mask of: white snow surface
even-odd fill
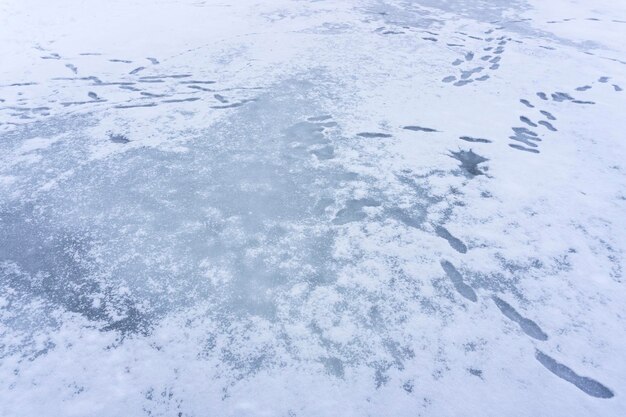
[[[626,140],[626,2],[611,0],[205,0],[3,0],[0,9],[0,415],[8,417],[55,416],[355,416],[623,416],[626,409]]]

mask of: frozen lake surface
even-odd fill
[[[9,0],[0,7],[0,416],[282,416],[287,417],[362,416],[623,416],[626,409],[626,162],[626,4],[617,1],[391,0],[179,0],[77,1]]]

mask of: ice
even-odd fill
[[[626,385],[624,255],[626,248],[624,109],[626,8],[617,2],[439,0],[313,1],[226,1],[148,0],[97,2],[23,0],[3,2],[0,11],[0,279],[0,416],[294,416],[623,415]]]

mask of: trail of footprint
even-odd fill
[[[571,383],[584,392],[589,395],[598,398],[604,398],[606,399],[614,397],[614,393],[608,388],[594,379],[587,377],[578,375],[575,371],[565,365],[560,363],[553,358],[544,353],[539,350],[536,350],[535,357],[543,366],[555,375],[564,380]]]
[[[452,263],[446,260],[442,260],[440,263],[443,269],[449,278],[452,282],[457,292],[465,298],[473,302],[477,302],[477,296],[475,292],[472,287],[465,283],[462,276],[454,266]]]
[[[449,245],[455,250],[460,253],[467,253],[467,247],[462,241],[451,234],[445,227],[441,226],[436,226],[435,233],[440,237],[448,241]]]
[[[547,334],[533,321],[522,316],[508,303],[496,296],[491,297],[497,306],[504,315],[511,320],[517,323],[523,332],[529,336],[538,340],[545,341],[548,339]]]

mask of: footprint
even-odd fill
[[[222,103],[228,103],[228,100],[223,96],[219,94],[215,94],[214,97],[216,99]]]
[[[453,85],[458,87],[463,86],[469,84],[473,82],[473,80],[469,79],[471,80],[460,80],[454,83]]]
[[[541,110],[540,113],[542,114],[550,120],[555,121],[556,119],[557,118],[550,113],[550,112],[543,110]]]
[[[571,383],[584,392],[589,395],[598,398],[611,398],[615,395],[610,389],[597,381],[588,377],[581,376],[567,366],[556,361],[556,360],[540,351],[541,350],[536,350],[535,355],[536,359],[547,369],[555,375],[562,379]]]
[[[466,136],[462,136],[458,138],[460,139],[468,142],[477,143],[492,143],[492,141],[487,139],[481,138],[477,138]]]
[[[623,90],[619,85],[615,84],[613,84],[614,91],[619,92],[623,91]]]
[[[133,62],[129,60],[115,59],[109,59],[109,62],[120,63],[131,63]]]
[[[463,280],[462,276],[454,266],[453,264],[446,260],[440,262],[443,269],[453,284],[458,293],[467,299],[473,302],[477,302],[477,296],[475,292],[472,287],[466,284]]]
[[[603,83],[607,83],[609,81],[610,77],[604,76],[603,76],[598,79],[598,82]]]
[[[522,316],[508,303],[496,296],[491,297],[499,309],[505,316],[519,325],[523,332],[529,336],[538,340],[544,341],[548,340],[547,334],[533,321]]]
[[[541,141],[537,133],[526,128],[522,127],[513,127],[512,129],[516,135],[508,137],[511,139],[523,143],[528,146],[533,147],[533,148],[539,146],[535,142]]]
[[[185,81],[180,81],[180,84],[215,84],[216,82],[217,81],[207,80],[183,80]]]
[[[451,65],[457,66],[461,64],[462,62],[463,64],[463,60],[459,59],[457,59],[451,63],[453,64]]]
[[[365,138],[389,138],[393,136],[391,134],[374,132],[362,132],[357,134],[357,136]]]
[[[540,99],[544,100],[548,100],[548,98],[546,94],[542,92],[537,92],[536,94]]]
[[[69,69],[75,74],[77,74],[78,70],[77,67],[72,64],[71,64],[67,63],[69,64],[64,65]]]
[[[561,92],[558,92],[551,94],[552,99],[557,102],[570,101],[574,100],[574,98],[569,95],[569,94]]]
[[[461,79],[465,80],[471,77],[474,73],[478,73],[482,71],[485,68],[481,67],[475,67],[475,68],[465,71],[461,71]]]
[[[99,100],[99,99],[98,95],[94,92],[90,92],[89,91],[88,96],[94,100]]]
[[[583,86],[579,87],[578,87],[574,90],[578,91],[582,91],[580,92],[585,91],[591,89],[592,87],[588,85]]]
[[[524,116],[520,116],[519,120],[526,124],[532,127],[537,127],[537,125],[528,118]]]
[[[140,94],[143,96],[147,97],[156,98],[167,97],[167,95],[165,94],[156,94],[148,92],[142,91]],[[138,91],[137,89],[136,91]]]
[[[495,70],[499,69],[500,65],[498,64],[494,64],[490,66],[489,69],[491,70]]]
[[[325,121],[332,118],[332,116],[330,115],[324,115],[320,116],[316,116],[307,118],[307,121],[314,122],[318,122]]]
[[[467,52],[465,55],[465,59],[466,61],[470,61],[473,60],[474,56],[474,53],[472,52]]]
[[[159,61],[155,58],[149,57],[145,58],[150,61],[153,65],[155,65],[159,64]]]
[[[138,67],[129,72],[130,75],[132,75],[136,74],[141,71],[145,69],[145,67]]]
[[[418,131],[431,133],[432,132],[438,132],[438,130],[432,128],[417,126],[404,126],[403,129],[413,131]]]
[[[235,103],[222,105],[216,106],[212,106],[209,108],[216,109],[226,109],[239,107],[249,102],[256,101],[255,99],[248,99],[246,100],[242,100],[241,102],[237,102]]]
[[[551,131],[555,132],[558,131],[552,124],[546,121],[539,121],[538,124],[541,125],[542,125]]]
[[[125,135],[121,134],[115,134],[111,133],[110,135],[109,133],[109,140],[115,143],[124,144],[129,143],[130,141]]]
[[[201,99],[198,97],[190,97],[192,98],[176,99],[170,99],[160,101],[163,103],[174,103],[191,102],[196,101]]]
[[[534,108],[535,106],[531,104],[528,100],[524,99],[520,99],[520,102],[526,106],[530,108]]]
[[[153,107],[157,105],[156,103],[148,103],[144,104],[139,104],[133,105],[135,104],[123,105],[118,105],[114,106],[114,108],[119,109],[140,108],[145,107]]]
[[[59,54],[55,53],[51,53],[50,55],[46,56],[42,56],[41,59],[42,59],[51,60],[49,59],[59,60],[61,58]]]
[[[488,75],[484,75],[475,79],[477,81],[485,81],[491,77]]]
[[[449,83],[456,80],[456,77],[454,76],[447,76],[442,79],[442,82],[447,83]]]
[[[440,237],[448,241],[449,245],[458,252],[463,254],[467,252],[467,248],[465,244],[459,239],[455,237],[445,228],[441,226],[437,226],[435,229],[435,233]]]
[[[528,148],[526,148],[520,145],[514,144],[509,144],[509,146],[515,149],[524,151],[532,153],[540,153],[540,151],[536,149]]]

